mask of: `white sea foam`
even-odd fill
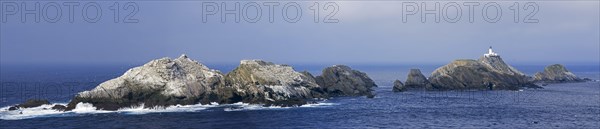
[[[329,107],[334,106],[339,104],[336,103],[317,103],[313,104],[308,104],[302,105],[299,107]]]
[[[236,111],[255,110],[260,110],[279,109],[285,109],[294,108],[296,107],[291,107],[273,106],[265,106],[261,104],[252,104],[237,102],[239,103],[229,104],[231,107],[224,108],[224,111]],[[333,103],[317,103],[315,104],[307,104],[299,106],[299,108],[307,108],[313,107],[311,108],[318,107],[329,107],[337,104]]]
[[[75,109],[72,110],[65,113],[71,112],[73,113],[84,114],[101,113],[109,113],[112,111],[100,110],[96,110],[96,106],[95,108],[92,104],[86,103],[81,103],[81,102],[77,104]],[[27,110],[26,108],[25,110]]]
[[[51,104],[53,105],[42,105],[38,107],[35,107],[23,109],[18,110],[8,111],[9,106],[1,108],[0,109],[0,119],[5,120],[11,120],[26,119],[38,117],[43,117],[57,115],[63,114],[63,112],[62,112],[50,109],[56,104]]]
[[[0,109],[0,119],[5,120],[16,120],[33,118],[42,117],[50,117],[69,116],[73,116],[79,114],[89,114],[106,113],[110,113],[113,111],[100,110],[96,110],[96,106],[95,108],[92,104],[84,103],[78,103],[75,109],[68,111],[64,112],[51,109],[53,106],[58,105],[66,105],[66,103],[54,103],[56,104],[52,104],[42,105],[37,107],[27,108],[22,108],[17,110],[9,111],[8,110],[9,106],[1,108]]]
[[[165,107],[160,107],[146,108],[145,109],[143,104],[134,107],[124,108],[117,110],[117,112],[128,114],[143,114],[161,112],[193,112],[203,110],[214,107],[218,107],[219,105],[218,103],[214,102],[213,103],[206,105],[199,104],[191,105],[176,105]]]
[[[56,117],[73,116],[85,114],[113,113],[134,114],[162,113],[163,112],[195,112],[212,108],[221,107],[225,107],[223,111],[233,111],[256,110],[283,109],[294,108],[292,107],[270,106],[265,107],[264,105],[258,104],[239,103],[229,104],[219,104],[215,102],[205,105],[200,104],[192,105],[177,105],[165,107],[161,107],[145,108],[143,104],[137,106],[125,108],[118,109],[117,111],[97,110],[92,104],[86,103],[78,103],[75,109],[69,111],[63,112],[50,109],[55,105],[66,105],[66,103],[59,103],[44,105],[38,107],[28,108],[23,108],[18,110],[8,111],[10,106],[0,108],[0,119],[5,120],[17,120],[34,118],[47,117]],[[298,108],[313,107],[323,107],[337,105],[334,103],[319,103],[315,104],[308,104],[300,106]]]

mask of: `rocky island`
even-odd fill
[[[175,105],[207,104],[214,102],[225,104],[240,102],[255,104],[286,106],[296,106],[308,103],[311,99],[320,98],[328,98],[334,96],[370,96],[374,95],[371,88],[377,86],[365,73],[354,70],[347,66],[337,65],[323,69],[323,75],[315,77],[307,72],[297,72],[291,66],[272,63],[260,60],[242,60],[239,66],[225,75],[183,55],[175,59],[165,58],[153,60],[141,66],[130,69],[121,76],[102,83],[92,90],[80,92],[68,104],[65,110],[72,110],[80,103],[90,103],[99,110],[117,110],[121,108],[143,105],[145,108],[160,107]]]
[[[504,62],[502,58],[490,48],[487,53],[477,60],[466,59],[460,60],[456,60],[435,70],[431,75],[429,79],[434,89],[443,90],[465,89],[486,90],[517,90],[523,88],[541,88],[530,81],[528,76]]]
[[[504,63],[499,56],[494,56],[492,57],[483,57],[478,60],[472,60],[468,59],[462,60],[456,60],[435,70],[429,78],[433,89],[440,90],[470,89],[479,90],[517,90],[521,88],[528,87],[535,88],[540,87],[529,81],[528,77],[510,66]]]
[[[503,61],[499,54],[495,53],[490,46],[487,53],[477,60],[467,59],[460,59],[438,68],[432,73],[429,78],[425,78],[418,69],[411,69],[405,84],[398,80],[394,81],[393,92],[399,92],[417,88],[423,88],[429,90],[507,90],[517,90],[523,88],[542,88],[534,83],[561,83],[578,82],[591,81],[591,79],[583,79],[579,78],[574,74],[568,71],[563,65],[557,64],[550,65],[545,68],[543,72],[536,73],[534,77],[528,76]]]
[[[460,59],[438,68],[432,73],[429,78],[424,78],[424,76],[420,75],[420,70],[410,70],[407,80],[403,87],[408,88],[412,87],[415,88],[423,88],[429,90],[465,90],[463,89],[472,90],[517,90],[521,88],[541,88],[534,84],[526,75],[504,62],[500,56],[496,53],[490,47],[489,51],[478,60],[466,59]],[[400,85],[394,87],[394,91],[403,91],[395,88],[401,88]],[[402,83],[394,83],[398,85]]]
[[[561,83],[578,82],[591,81],[590,79],[586,78],[582,79],[578,77],[574,74],[568,70],[562,65],[558,64],[554,64],[546,67],[545,67],[543,72],[539,72],[534,75],[534,80],[535,82],[548,83]]]

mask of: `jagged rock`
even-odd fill
[[[332,96],[354,96],[373,95],[371,88],[378,86],[364,73],[356,70],[352,70],[350,67],[342,65],[334,65],[336,66],[329,67],[324,69],[321,76],[316,76],[317,83],[324,88],[327,93]]]
[[[315,81],[311,74],[297,72],[290,66],[276,64],[260,60],[242,60],[240,65],[235,69],[226,75],[226,83],[228,87],[235,91],[233,94],[241,99],[240,101],[250,103],[258,103],[271,104],[285,106],[291,106],[305,104],[305,99],[318,98],[323,97],[323,94],[312,90],[315,89],[320,89],[319,85]]]
[[[563,65],[557,64],[546,66],[543,72],[539,72],[534,75],[534,81],[538,82],[551,83],[558,83],[577,82],[581,82],[585,81],[585,80],[578,77],[574,74],[567,70]]]
[[[119,77],[102,83],[95,88],[89,91],[80,92],[67,106],[67,111],[75,108],[76,104],[80,102],[90,103],[99,109],[110,110],[116,110],[123,107],[128,107],[144,103],[144,107],[165,106],[179,104],[196,104],[200,102],[204,103],[208,103],[217,99],[216,88],[222,86],[224,82],[223,76],[219,71],[210,69],[204,65],[183,55],[176,59],[164,58],[151,61],[142,66],[130,69],[126,73]]]
[[[395,80],[393,84],[394,84],[393,87],[393,92],[401,92],[406,91],[406,88],[404,84],[399,80]]]
[[[508,65],[498,56],[487,57],[485,56],[477,60],[456,60],[435,70],[429,78],[433,89],[442,90],[469,89],[486,90],[484,89],[503,90],[517,90],[523,87],[540,88],[527,79],[529,78],[517,70]]]
[[[407,79],[405,82],[404,86],[408,88],[412,88],[425,89],[425,88],[429,89],[431,88],[431,84],[430,83],[427,79],[421,72],[419,69],[410,69],[408,76],[407,74]]]
[[[46,104],[50,104],[48,100],[38,99],[28,99],[27,101],[21,104],[16,105],[11,107],[8,109],[9,111],[21,109],[19,108],[27,108],[36,107]]]

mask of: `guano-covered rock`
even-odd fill
[[[304,73],[296,72],[291,66],[275,64],[273,63],[260,60],[242,60],[240,65],[235,69],[226,75],[226,80],[227,88],[231,88],[234,92],[235,96],[239,97],[240,101],[250,103],[260,103],[280,105],[285,106],[289,106],[305,104],[305,99],[320,98],[326,96],[322,93],[318,92],[320,87],[309,73]]]
[[[67,110],[72,110],[79,102],[89,103],[93,104],[96,108],[106,110],[116,110],[120,108],[134,106],[142,104],[146,107],[165,106],[180,104],[184,105],[187,104],[208,103],[217,100],[216,91],[216,87],[221,87],[224,83],[223,75],[219,71],[210,69],[206,66],[183,55],[176,59],[164,58],[150,61],[142,66],[133,68],[129,70],[120,77],[104,82],[95,88],[89,91],[80,92],[67,106]]]

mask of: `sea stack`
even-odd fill
[[[516,69],[505,63],[499,55],[493,51],[490,46],[489,51],[478,60],[465,59],[461,60],[456,60],[435,70],[428,79],[432,85],[433,89],[442,90],[470,89],[471,90],[517,90],[524,87],[538,88],[540,87],[532,83],[526,75]]]
[[[425,76],[421,73],[420,69],[410,69],[410,70],[407,76],[407,80],[405,81],[404,86],[411,89],[430,89],[432,88],[430,83]]]
[[[561,83],[578,82],[582,82],[586,80],[578,77],[574,74],[566,69],[567,68],[562,65],[558,64],[554,64],[546,67],[545,67],[543,72],[539,72],[534,75],[534,81],[538,82],[549,83]]]
[[[317,83],[324,88],[325,92],[332,96],[370,96],[374,95],[371,88],[373,87],[377,87],[373,80],[368,77],[366,73],[351,69],[350,67],[343,65],[335,65],[324,69],[321,76],[316,76]]]

